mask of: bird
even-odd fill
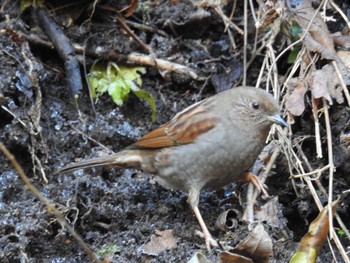
[[[213,238],[205,223],[198,207],[200,197],[200,193],[203,189],[218,190],[231,183],[243,180],[249,169],[253,164],[262,150],[269,132],[273,124],[288,127],[287,123],[280,115],[278,103],[271,94],[260,88],[241,86],[224,91],[194,104],[178,113],[168,122],[143,136],[139,140],[117,153],[85,160],[70,164],[58,170],[57,173],[67,172],[79,169],[102,166],[110,166],[118,169],[129,168],[139,169],[154,175],[159,183],[167,188],[183,191],[188,194],[188,202],[193,211],[202,230],[207,249],[218,246],[218,242]],[[248,178],[259,188],[259,179],[255,176]]]

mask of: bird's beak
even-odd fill
[[[288,124],[287,123],[280,115],[276,114],[276,115],[270,117],[270,119],[272,122],[277,124],[288,128]]]

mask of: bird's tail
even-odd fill
[[[60,173],[72,171],[79,169],[89,168],[91,167],[110,166],[116,168],[134,168],[138,169],[141,168],[142,161],[142,157],[137,150],[125,150],[120,152],[110,155],[98,157],[90,159],[75,163],[70,164],[59,169],[55,174]]]

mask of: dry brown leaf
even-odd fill
[[[173,230],[163,230],[165,231],[156,230],[154,235],[151,236],[151,240],[148,243],[144,244],[140,247],[140,251],[145,254],[150,255],[156,256],[160,254],[162,252],[168,249],[171,249],[176,247],[176,241],[173,235]]]
[[[326,65],[321,69],[315,71],[311,73],[310,82],[310,89],[314,98],[318,99],[323,97],[329,101],[330,105],[334,104],[333,103],[332,98],[335,98],[338,104],[344,103],[344,97],[342,92],[342,88],[338,86],[340,84],[337,76],[334,69],[332,65]]]
[[[223,231],[227,231],[234,228],[238,225],[238,221],[241,217],[242,219],[242,213],[239,211],[235,209],[228,209],[219,215],[218,217],[215,225],[221,230]]]
[[[336,62],[339,68],[342,79],[343,78],[345,85],[350,85],[350,52],[345,50],[343,51],[339,51],[335,54],[337,54],[337,60]],[[334,75],[334,85],[340,85],[340,81],[337,75],[335,73]]]
[[[267,0],[269,1],[264,1],[258,2],[259,4],[259,8],[260,18],[258,22],[256,24],[256,28],[264,28],[272,24],[277,20],[281,20],[282,19],[277,19],[283,15],[285,9],[285,5],[284,1],[275,1]],[[279,21],[278,21],[279,27],[281,22]]]
[[[219,252],[220,263],[253,263],[252,259],[248,258],[244,256],[233,253],[232,253],[225,251],[220,253]]]
[[[187,263],[210,263],[210,262],[202,253],[198,252],[197,251]]]
[[[336,58],[333,40],[329,33],[328,28],[320,14],[318,12],[313,20],[316,11],[312,6],[312,1],[289,1],[292,2],[298,2],[290,7],[294,12],[294,17],[298,22],[303,32],[309,27],[309,31],[310,35],[306,35],[305,39],[305,43],[308,48],[313,51],[319,52],[323,58],[335,60]],[[308,24],[312,21],[311,25]]]
[[[305,32],[307,28],[309,28],[308,32],[305,36],[304,42],[307,48],[311,51],[318,52],[324,58],[330,60],[335,61],[340,72],[341,76],[346,83],[350,82],[350,75],[349,71],[345,65],[343,60],[338,57],[335,51],[333,38],[329,32],[328,28],[319,12],[315,15],[316,10],[312,7],[312,1],[289,1],[289,7],[293,10],[295,15],[293,17],[299,24],[302,29],[302,32]]]
[[[322,69],[311,72],[307,77],[304,81],[294,78],[290,80],[290,86],[293,86],[292,93],[287,97],[286,102],[286,108],[289,112],[295,116],[299,116],[305,111],[304,97],[309,87],[310,90],[314,99],[326,98],[332,106],[333,102],[332,97],[340,104],[344,102],[344,98],[342,90],[339,79],[332,65],[325,65]],[[340,51],[336,53],[337,57],[337,65],[343,65],[343,72],[350,70],[350,51]],[[347,76],[347,72],[342,75],[344,81],[346,85],[350,85],[350,80]],[[307,79],[309,81],[305,81]]]
[[[349,36],[338,34],[334,33],[336,34],[332,34],[333,41],[335,45],[340,46],[344,48],[350,48],[350,36]]]
[[[345,65],[348,70],[350,70],[350,53],[349,51],[341,50],[343,51],[339,51],[338,50],[337,55],[342,61]],[[349,43],[348,43],[350,46],[350,36],[349,39]],[[348,85],[350,84],[350,83],[345,83]]]
[[[329,230],[329,219],[328,212],[329,210],[327,205],[320,213],[316,219],[310,224],[308,233],[302,238],[301,242],[297,251],[291,258],[290,263],[310,263],[315,262],[318,254],[327,237]],[[334,215],[336,208],[339,199],[332,203],[332,214]]]
[[[286,102],[286,108],[289,112],[295,116],[299,116],[304,112],[305,108],[304,98],[305,94],[307,91],[307,85],[304,81],[295,79],[290,82],[292,83],[290,84],[294,86],[294,88],[291,94],[287,97]]]
[[[350,151],[350,133],[345,133],[344,130],[341,134],[339,140],[340,138],[340,144],[346,149]]]
[[[247,256],[252,259],[254,263],[268,263],[269,259],[272,254],[272,242],[266,231],[264,229],[263,224],[257,223],[255,227],[242,242],[239,243],[233,250],[233,252],[242,255]]]
[[[256,220],[264,222],[273,227],[282,229],[287,225],[286,220],[282,215],[282,211],[281,204],[279,204],[278,199],[278,195],[270,200],[258,210],[255,214]]]
[[[317,98],[322,98],[322,97],[328,100],[331,106],[333,104],[332,97],[331,99],[329,88],[332,88],[333,80],[332,82],[334,71],[333,67],[329,65],[326,65],[320,70],[313,71],[311,74],[311,78],[312,82],[310,86],[312,94],[313,97],[319,99]]]
[[[214,8],[220,6],[227,5],[227,0],[191,0],[194,6],[201,7],[212,7]]]

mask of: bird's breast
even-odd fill
[[[158,172],[159,181],[168,188],[172,188],[184,191],[188,191],[192,187],[217,189],[238,180],[242,173],[249,169],[256,159],[261,151],[264,143],[257,135],[252,133],[238,134],[231,130],[225,129],[225,127],[218,127],[222,130],[213,130],[200,137],[194,143],[162,149],[156,156],[156,165]]]

